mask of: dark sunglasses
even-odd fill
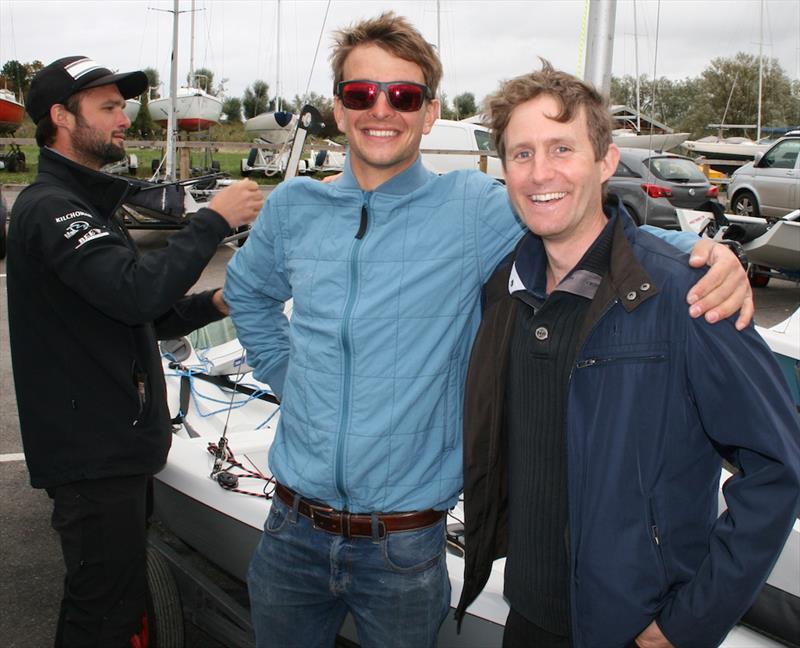
[[[403,112],[416,112],[421,108],[425,99],[430,98],[430,90],[426,85],[410,82],[377,82],[366,80],[350,80],[340,82],[337,86],[337,94],[345,108],[352,110],[365,110],[374,106],[381,91],[385,92],[389,103],[395,110]]]

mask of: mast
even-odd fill
[[[759,49],[759,65],[758,88],[757,122],[756,142],[761,139],[762,109],[763,66],[763,20],[764,0],[761,0],[760,7],[760,26]]]
[[[173,0],[173,32],[171,61],[170,84],[170,98],[168,119],[167,126],[167,141],[166,164],[165,173],[167,181],[174,181],[176,177],[175,170],[176,147],[177,139],[176,116],[176,107],[178,80],[178,31],[179,9],[179,0]]]
[[[276,111],[280,112],[282,107],[281,104],[280,65],[281,46],[280,43],[281,28],[280,24],[281,12],[281,1],[277,0],[277,26],[276,43],[277,47],[276,58]]]
[[[638,28],[636,4],[636,0],[633,0],[634,34],[634,48],[635,68],[636,82],[635,80],[636,96],[636,125],[637,135],[641,130],[641,117],[640,94],[640,80],[638,54]]]
[[[194,87],[194,51],[195,29],[195,0],[191,0],[191,14],[190,47],[190,58],[188,80],[188,87]]]
[[[616,7],[616,0],[591,0],[589,11],[586,55],[584,69],[584,80],[592,84],[603,94],[608,96],[610,92],[611,68],[613,53],[614,30]]]

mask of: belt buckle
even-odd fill
[[[313,527],[318,530],[322,530],[326,532],[343,535],[342,512],[331,509],[326,511],[316,507],[312,507],[311,510]]]

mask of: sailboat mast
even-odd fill
[[[188,87],[194,87],[194,52],[195,30],[195,0],[191,0],[191,16],[190,47],[190,59],[188,79]]]
[[[177,140],[176,107],[177,91],[178,83],[177,78],[178,72],[177,68],[178,58],[178,31],[179,9],[179,0],[174,0],[173,15],[173,32],[171,61],[170,84],[170,98],[168,119],[167,126],[167,143],[166,166],[165,172],[167,181],[174,181],[176,176],[175,171],[176,146]]]
[[[762,108],[763,67],[763,20],[764,0],[761,0],[760,7],[760,25],[759,48],[759,65],[758,88],[757,124],[756,141],[761,140]]]
[[[613,53],[614,31],[616,7],[616,0],[592,0],[589,9],[587,43],[584,70],[584,80],[592,84],[604,95],[610,95],[611,68]]]
[[[282,107],[281,104],[281,96],[280,73],[281,68],[280,64],[281,56],[281,46],[280,42],[281,28],[280,24],[281,14],[281,1],[277,0],[277,26],[276,45],[277,49],[276,56],[276,111],[280,112]]]
[[[636,0],[633,0],[634,36],[634,47],[635,69],[636,81],[635,79],[636,99],[636,125],[637,135],[641,130],[640,82],[638,51],[638,26],[637,17]]]

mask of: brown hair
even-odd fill
[[[589,136],[597,161],[605,156],[612,141],[612,122],[607,105],[607,98],[602,95],[591,85],[570,74],[556,70],[546,59],[541,59],[542,69],[503,82],[498,91],[487,97],[484,103],[484,112],[487,117],[487,124],[492,130],[494,145],[505,166],[506,149],[503,136],[511,117],[513,110],[518,106],[541,95],[550,95],[561,105],[561,112],[552,119],[562,123],[571,121],[582,106],[585,110]]]
[[[51,119],[49,113],[43,117],[36,125],[35,137],[38,146],[43,147],[52,145],[55,140],[57,129]],[[80,118],[80,102],[83,94],[79,92],[72,95],[65,100],[63,104],[67,111]]]
[[[397,57],[417,64],[421,69],[427,86],[431,92],[431,96],[435,98],[442,75],[442,66],[435,48],[423,38],[421,34],[407,19],[397,16],[391,10],[375,18],[356,23],[347,28],[334,32],[334,47],[330,58],[333,70],[335,95],[338,84],[343,81],[344,65],[347,57],[357,46],[373,44],[378,46]]]

